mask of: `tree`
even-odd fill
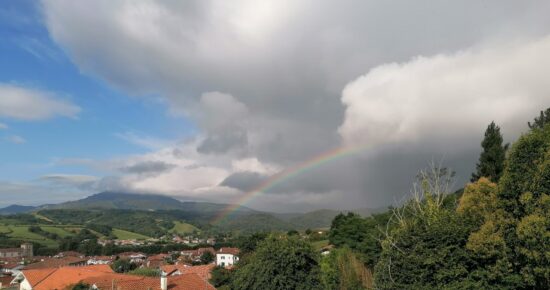
[[[350,212],[346,214],[341,213],[336,216],[333,220],[331,226],[329,234],[329,242],[334,245],[338,247],[347,246],[353,249],[358,249],[360,244],[364,241],[367,236],[367,226],[364,219],[357,214]]]
[[[500,128],[493,122],[486,129],[484,138],[481,144],[483,150],[480,156],[479,161],[476,166],[476,171],[472,175],[471,181],[473,182],[482,177],[485,177],[494,182],[498,182],[503,172],[505,160],[505,155],[508,145],[503,145],[503,138],[500,132]]]
[[[127,259],[117,259],[111,266],[112,270],[118,273],[126,273],[133,270],[137,268],[137,266],[136,264],[131,262]]]
[[[550,108],[549,108],[544,111],[540,111],[540,113],[539,117],[535,117],[533,123],[529,122],[528,123],[529,128],[532,129],[543,129],[546,124],[550,123]]]
[[[264,289],[268,290],[283,289],[319,289],[320,285],[319,276],[320,270],[319,261],[319,257],[310,244],[295,236],[285,236],[272,236],[262,242],[254,253],[236,269],[232,283],[232,289]]]
[[[487,218],[479,230],[471,234],[467,247],[479,257],[477,262],[481,264],[480,269],[476,271],[480,281],[488,281],[484,284],[498,286],[503,289],[546,289],[550,282],[550,215],[550,144],[550,123],[543,127],[535,129],[520,137],[511,149],[505,170],[500,181],[494,213]]]
[[[387,231],[386,236],[382,242],[382,251],[378,262],[375,267],[375,289],[460,289],[470,272],[471,254],[464,248],[471,230],[471,222],[464,222],[464,217],[457,214],[455,210],[444,206],[444,196],[450,192],[453,174],[448,170],[443,170],[439,167],[433,165],[427,170],[421,171],[413,189],[413,198],[402,207],[394,210],[392,222],[396,225]]]
[[[497,185],[486,178],[484,176],[475,182],[467,185],[461,197],[457,208],[457,212],[475,220],[480,224],[484,222],[485,217],[493,213],[496,208],[496,203]]]
[[[200,257],[201,264],[209,264],[213,262],[215,258],[214,254],[209,251],[205,251]]]
[[[323,288],[327,290],[334,290],[338,289],[343,290],[353,290],[372,289],[372,274],[350,249],[346,247],[343,248],[335,249],[321,259],[321,280]]]
[[[229,284],[231,280],[231,270],[226,269],[223,267],[216,267],[212,269],[211,274],[210,282],[214,287],[218,288],[225,285],[229,285]]]

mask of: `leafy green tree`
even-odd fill
[[[472,223],[467,221],[453,209],[446,207],[444,201],[451,189],[449,185],[453,183],[451,171],[441,169],[433,165],[429,169],[421,171],[413,189],[413,198],[401,208],[395,209],[392,218],[392,222],[395,226],[388,230],[382,244],[382,251],[378,262],[375,267],[375,289],[469,289],[465,286],[471,267],[472,260],[471,253],[465,249],[469,234],[472,230]]]
[[[329,242],[337,247],[347,246],[353,249],[358,249],[360,244],[364,241],[367,236],[368,227],[363,218],[357,214],[351,212],[346,214],[341,213],[336,216],[333,220],[331,226],[329,234]]]
[[[481,225],[484,221],[486,217],[493,213],[496,208],[496,203],[497,185],[486,178],[483,177],[473,183],[471,183],[466,186],[458,204],[457,211],[458,212],[474,220]]]
[[[291,289],[320,289],[320,283],[319,278],[320,268],[318,255],[311,245],[295,236],[285,236],[280,237],[272,236],[261,243],[253,254],[236,269],[232,283],[232,288],[237,290],[242,289],[264,289],[268,290]]]
[[[255,233],[251,235],[247,236],[241,236],[237,242],[237,245],[240,250],[240,256],[244,256],[255,251],[258,245],[262,242],[268,237],[267,233],[261,232],[259,233]]]
[[[223,267],[216,267],[212,269],[211,274],[210,282],[214,287],[218,288],[224,286],[229,285],[231,281],[231,270],[226,269]]]
[[[473,182],[482,177],[486,177],[494,182],[498,182],[504,169],[505,155],[508,145],[503,145],[503,138],[499,127],[493,122],[490,123],[485,132],[484,138],[481,144],[483,150],[480,156],[479,161],[476,166],[476,172],[472,174],[471,182]]]
[[[550,225],[550,165],[550,124],[540,128],[535,128],[528,133],[520,137],[511,149],[505,170],[499,184],[499,189],[497,193],[496,210],[486,220],[478,232],[471,233],[467,247],[476,254],[481,265],[478,271],[479,281],[484,281],[488,285],[495,285],[505,289],[546,289],[550,282]]]
[[[349,248],[345,247],[344,248],[336,249],[332,251],[321,259],[321,280],[323,288],[327,290],[334,290],[338,289],[345,290],[353,290],[372,289],[372,274]]]
[[[533,123],[529,122],[528,123],[529,128],[532,129],[543,129],[546,124],[550,123],[550,108],[549,108],[544,111],[540,111],[540,113],[539,117],[535,117]]]
[[[110,268],[114,269],[112,270],[118,273],[126,273],[130,271],[134,270],[138,267],[137,266],[136,264],[131,262],[127,259],[119,259],[115,261],[114,261]]]
[[[201,264],[209,264],[213,262],[215,258],[214,254],[209,251],[205,251],[200,257]]]

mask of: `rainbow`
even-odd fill
[[[212,220],[212,224],[217,224],[227,218],[231,213],[235,212],[238,208],[247,203],[252,199],[260,194],[265,192],[273,188],[282,183],[283,183],[312,169],[335,160],[351,155],[355,154],[365,149],[366,146],[345,147],[341,147],[327,151],[306,161],[286,169],[272,176],[253,189],[247,192],[226,208]]]

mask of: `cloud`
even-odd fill
[[[0,83],[0,117],[5,118],[11,118],[21,120],[29,120],[31,121],[48,119],[57,116],[76,118],[81,109],[77,106],[67,101],[61,99],[53,93],[11,84]]]
[[[4,124],[5,123],[0,123],[0,130],[3,129],[8,129],[9,128],[8,125]]]
[[[86,175],[66,174],[47,174],[49,175],[44,175],[39,178],[39,180],[53,184],[59,185],[80,186],[86,186],[99,180],[99,178],[95,176]]]
[[[549,3],[506,1],[354,1],[234,1],[229,5],[224,0],[171,1],[97,1],[82,3],[44,0],[43,5],[46,26],[54,41],[60,45],[82,72],[99,78],[128,94],[165,99],[169,114],[183,115],[197,124],[197,135],[183,142],[167,144],[132,133],[119,136],[152,150],[147,154],[107,160],[100,166],[108,172],[100,184],[129,190],[158,192],[217,201],[229,201],[242,197],[242,190],[252,186],[254,175],[268,176],[343,145],[365,143],[372,145],[364,153],[332,161],[288,180],[252,201],[251,205],[262,209],[291,210],[321,207],[354,207],[387,205],[407,191],[412,177],[433,158],[442,158],[466,180],[474,166],[484,128],[493,119],[502,126],[508,140],[512,140],[528,120],[547,105],[534,88],[539,86],[542,73],[531,79],[509,70],[511,66],[531,77],[533,72],[511,62],[541,56],[541,67],[536,67],[532,58],[527,62],[535,72],[545,72],[545,58],[535,46],[550,32]],[[162,162],[175,165],[173,169],[145,178],[136,173],[118,171],[137,162]],[[518,97],[511,92],[530,100],[517,105]],[[523,51],[530,56],[518,56]],[[244,177],[241,172],[253,172]]]
[[[172,141],[151,136],[147,136],[143,135],[133,132],[125,132],[121,133],[116,133],[115,136],[132,144],[152,150],[156,150],[170,146]]]
[[[545,76],[550,74],[550,56],[545,52],[550,50],[550,35],[539,39],[517,43],[492,43],[460,51],[453,54],[442,54],[429,57],[417,57],[408,62],[381,65],[372,69],[366,74],[349,83],[345,88],[342,95],[342,101],[346,108],[345,118],[339,132],[346,143],[363,144],[377,144],[407,142],[429,144],[433,139],[446,140],[446,145],[480,138],[477,132],[493,120],[503,127],[506,136],[515,136],[526,128],[526,122],[542,108],[550,106],[550,89]],[[441,142],[435,141],[435,146],[442,146]]]
[[[164,162],[158,161],[144,161],[120,168],[120,170],[127,173],[140,174],[159,174],[174,169],[176,165]]]
[[[13,135],[5,137],[5,140],[14,144],[23,144],[27,142],[23,137],[16,135]]]
[[[268,177],[256,172],[251,172],[247,171],[245,172],[236,172],[230,175],[223,180],[220,184],[221,186],[225,186],[237,189],[242,191],[247,192],[255,188],[265,181]]]

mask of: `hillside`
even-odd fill
[[[33,206],[12,205],[11,205],[3,208],[0,208],[0,215],[7,215],[14,214],[30,212],[36,208]]]

